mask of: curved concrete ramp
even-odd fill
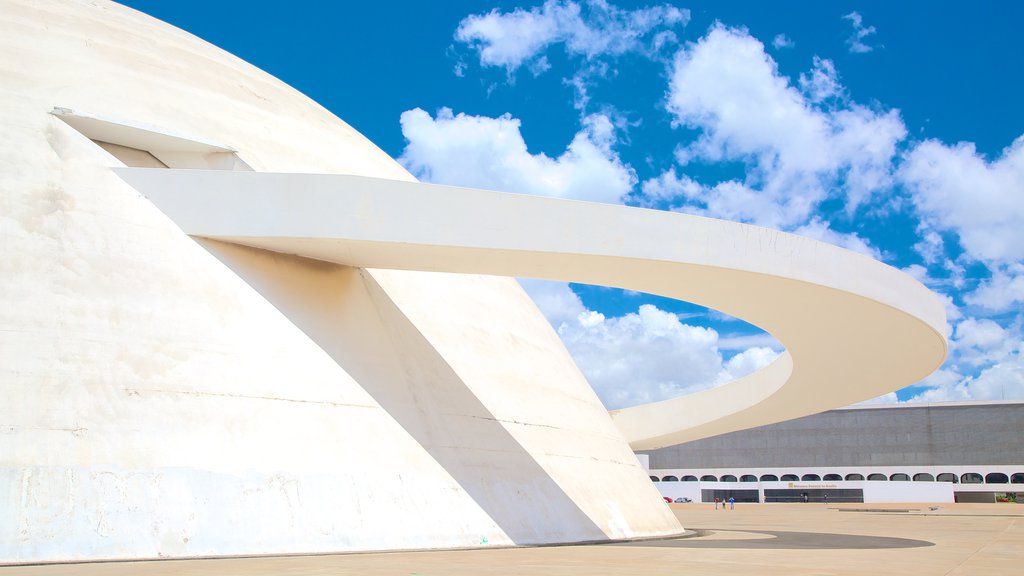
[[[357,267],[530,277],[619,287],[689,301],[739,317],[773,334],[787,349],[772,365],[727,385],[688,396],[611,412],[613,418],[634,449],[650,449],[793,418],[865,400],[916,382],[937,368],[946,356],[945,313],[938,298],[910,276],[870,258],[828,244],[765,228],[675,213],[358,176],[119,168],[116,173],[167,213],[188,235]]]

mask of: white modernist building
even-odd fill
[[[114,3],[78,0],[0,0],[0,371],[0,491],[7,495],[0,519],[0,563],[519,545],[671,536],[682,530],[632,452],[794,418],[869,398],[919,380],[941,363],[946,351],[943,306],[925,287],[895,269],[840,248],[762,228],[670,213],[420,184],[383,152],[326,110],[270,76],[191,35]],[[548,324],[511,276],[527,276],[618,286],[689,300],[738,316],[768,330],[788,348],[775,364],[729,385],[681,399],[607,413]]]

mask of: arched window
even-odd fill
[[[934,476],[929,473],[918,473],[913,476],[913,481],[928,481],[930,482],[935,480]]]
[[[894,481],[910,481],[909,475],[902,473],[895,473],[890,476],[889,480]]]
[[[737,480],[736,476],[732,475],[723,475],[720,479],[720,481],[725,482],[736,482]]]
[[[883,474],[878,473],[868,474],[867,480],[872,481],[883,481],[887,480],[887,477]]]
[[[755,482],[757,481],[757,477],[753,475],[748,474],[746,475],[742,475],[740,479],[740,482]]]
[[[937,477],[937,481],[942,482],[958,483],[958,479],[956,475],[952,473],[940,473]]]
[[[821,479],[819,475],[813,474],[806,474],[801,477],[802,482],[803,481],[820,481]]]
[[[777,481],[779,480],[777,476],[775,475],[769,474],[765,474],[760,477],[761,482],[762,481]]]
[[[703,475],[700,480],[703,481],[714,482],[718,481],[717,477],[713,475]]]
[[[661,480],[656,476],[650,476],[651,481],[654,482],[658,482]]]
[[[799,479],[796,475],[790,474],[784,474],[781,478],[782,481],[798,481]]]
[[[845,480],[850,481],[862,481],[864,480],[864,476],[862,474],[856,473],[846,474]]]
[[[981,474],[975,473],[963,473],[960,480],[962,484],[978,484],[983,483],[983,479]]]
[[[1024,472],[1020,472],[1012,474],[1011,478],[1011,482],[1016,484],[1019,483],[1024,483]]]
[[[993,472],[985,475],[985,484],[1005,484],[1009,482],[1007,475],[1002,473]]]
[[[682,477],[681,481],[688,482],[694,482],[698,480],[699,479],[695,476],[691,475],[687,475]]]
[[[835,474],[826,474],[823,478],[823,480],[828,481],[840,481],[843,479],[841,475]]]
[[[678,481],[678,477],[671,475],[667,475],[662,478],[662,482],[667,482],[671,481],[673,482]]]

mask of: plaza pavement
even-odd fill
[[[389,575],[408,576],[521,575],[590,576],[607,574],[664,575],[696,574],[703,575],[969,575],[974,576],[1019,574],[1024,568],[1024,505],[1004,504],[832,504],[737,504],[735,510],[715,510],[711,504],[671,504],[685,526],[700,535],[682,539],[611,544],[528,548],[275,557],[45,565],[0,568],[0,576],[245,575]]]

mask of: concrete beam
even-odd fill
[[[118,168],[116,173],[151,200],[191,236],[359,267],[531,277],[612,286],[693,302],[741,318],[773,334],[787,350],[769,367],[729,384],[692,395],[611,412],[614,420],[634,449],[651,449],[811,414],[872,398],[919,381],[939,366],[946,356],[945,313],[939,298],[910,276],[868,257],[821,242],[765,228],[669,212],[357,176]]]

